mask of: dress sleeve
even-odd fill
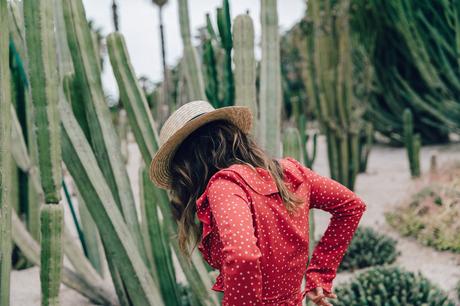
[[[262,287],[262,278],[260,264],[261,251],[257,245],[250,206],[245,192],[237,183],[225,178],[218,177],[211,185],[208,192],[208,199],[212,214],[213,214],[223,247],[222,252],[223,257],[221,271],[224,276],[224,294],[222,302],[222,306],[247,305],[262,305],[261,301]]]
[[[365,203],[354,193],[348,188],[334,180],[318,174],[307,167],[302,165],[303,169],[310,184],[310,208],[317,208],[328,212],[332,214],[329,224],[324,234],[315,247],[309,264],[306,271],[306,286],[305,291],[309,291],[317,287],[322,287],[325,292],[332,292],[332,282],[335,277],[339,265],[349,245],[360,220],[366,208]]]

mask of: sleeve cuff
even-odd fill
[[[317,287],[322,287],[324,292],[329,293],[333,292],[332,291],[332,282],[327,282],[323,281],[321,275],[317,273],[311,273],[306,275],[306,282],[305,291],[307,292],[316,288]]]

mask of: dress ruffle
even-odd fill
[[[201,252],[204,259],[212,266],[211,258],[210,253],[210,248],[208,244],[208,237],[211,233],[213,228],[210,208],[208,204],[207,197],[207,188],[204,193],[197,199],[196,204],[197,214],[197,218],[201,221],[203,225],[202,230],[202,234],[200,242],[198,246],[199,251]]]
[[[214,264],[211,259],[211,249],[209,243],[209,237],[212,232],[214,227],[210,209],[207,199],[207,195],[208,187],[207,187],[203,194],[197,199],[196,203],[197,215],[198,219],[202,222],[203,226],[201,239],[199,245],[198,243],[198,248],[202,255],[205,261],[210,265],[215,268]],[[223,282],[223,277],[222,273],[219,273],[214,284],[211,289],[217,291],[224,291]]]

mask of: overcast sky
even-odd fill
[[[118,0],[119,10],[120,30],[124,34],[131,59],[135,70],[138,77],[144,75],[155,82],[161,80],[162,76],[161,54],[158,21],[158,9],[152,5],[152,0]],[[168,65],[174,65],[180,57],[182,52],[182,45],[179,27],[177,0],[169,0],[163,10],[165,27],[167,61]],[[88,18],[93,20],[97,27],[101,27],[105,36],[113,30],[111,10],[111,0],[83,0]],[[215,8],[222,5],[222,0],[189,0],[189,12],[192,32],[192,36],[197,35],[197,29],[205,24],[205,14],[209,12],[215,25]],[[278,16],[281,33],[288,29],[303,16],[305,9],[305,0],[278,0]],[[230,0],[230,7],[232,19],[239,14],[245,13],[248,9],[254,22],[256,41],[257,46],[260,40],[260,0]],[[115,98],[118,93],[109,63],[106,67],[103,78],[105,88],[108,94]],[[260,57],[258,49],[255,56]]]

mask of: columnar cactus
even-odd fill
[[[183,45],[183,64],[185,67],[185,74],[188,93],[191,100],[205,100],[206,98],[204,88],[204,84],[201,66],[198,59],[197,53],[191,41],[190,25],[188,11],[188,0],[179,0],[178,6],[179,10],[180,29]]]
[[[56,53],[56,41],[54,33],[55,25],[54,4],[53,0],[43,0],[35,1],[29,0],[24,2],[24,15],[28,61],[29,77],[34,111],[36,140],[38,149],[38,159],[41,177],[41,182],[44,193],[46,206],[40,211],[41,229],[41,245],[42,251],[40,272],[42,296],[42,305],[59,305],[59,290],[61,279],[62,257],[61,233],[62,227],[62,208],[59,203],[61,199],[60,190],[62,177],[61,170],[61,158],[60,135],[58,107],[58,94],[59,82]],[[61,210],[61,216],[59,219],[59,210]]]
[[[220,39],[221,46],[225,51],[225,56],[224,73],[225,79],[224,81],[226,90],[225,91],[225,96],[223,100],[223,106],[228,106],[233,105],[234,101],[235,89],[231,55],[233,44],[232,40],[230,11],[229,4],[229,0],[223,0],[223,4],[222,7],[217,9],[217,21]]]
[[[236,16],[233,23],[233,41],[234,55],[233,59],[234,63],[235,93],[235,105],[248,106],[251,110],[254,116],[253,120],[257,123],[258,115],[256,81],[256,63],[254,53],[254,29],[253,22],[250,16],[246,14]],[[254,124],[252,128],[253,135],[257,135],[257,128],[258,124]]]
[[[304,113],[300,114],[299,113],[298,119],[299,129],[301,140],[302,147],[304,148],[303,153],[304,158],[304,162],[307,167],[312,168],[316,157],[317,147],[317,139],[318,133],[315,132],[312,137],[307,133],[306,121],[306,117]],[[308,144],[310,140],[311,137],[312,145],[312,152],[309,152],[308,148]]]
[[[141,256],[145,257],[135,203],[128,176],[120,149],[120,141],[116,133],[102,87],[101,74],[99,62],[99,58],[95,56],[96,52],[91,33],[85,15],[83,4],[80,0],[75,1],[63,0],[63,7],[67,38],[75,72],[74,84],[72,98],[78,95],[83,102],[83,107],[87,120],[91,144],[104,175],[114,196],[116,203],[125,219],[132,234]]]
[[[149,140],[158,139],[157,131],[153,128],[154,124],[153,118],[151,114],[148,110],[148,104],[143,92],[138,83],[130,60],[128,54],[124,38],[119,32],[113,32],[106,37],[109,55],[113,70],[117,81],[119,85],[120,97],[124,107],[127,111],[127,114],[135,137],[139,144],[142,156],[148,161],[158,149],[158,142]]]
[[[128,113],[128,119],[133,129],[134,136],[141,149],[141,154],[145,164],[149,163],[158,147],[159,142],[157,133],[144,96],[138,84],[121,34],[115,33],[109,35],[108,40],[108,46],[110,59],[120,91],[124,105]],[[217,298],[214,294],[210,294],[207,288],[211,285],[210,280],[205,271],[205,267],[202,259],[196,256],[192,258],[192,263],[185,258],[179,250],[177,239],[172,239],[171,243],[184,273],[194,293],[203,304],[216,304]],[[169,205],[169,198],[165,191],[155,187],[156,197],[163,216],[163,225],[168,236],[171,237],[177,232],[177,226],[172,220],[171,211]],[[151,137],[145,137],[146,134],[151,135]]]
[[[420,134],[414,134],[413,116],[411,110],[406,108],[403,113],[403,120],[404,126],[403,124],[404,136],[404,142],[407,152],[408,159],[410,167],[410,172],[412,177],[416,177],[420,176],[420,151],[421,141]]]
[[[40,219],[41,223],[41,251],[40,256],[41,268],[40,279],[42,295],[42,306],[55,306],[60,305],[59,300],[59,291],[61,279],[63,258],[62,249],[63,212],[62,204],[56,204],[54,205],[44,205],[41,209]]]
[[[289,127],[284,130],[283,135],[283,152],[282,157],[290,156],[296,159],[303,164],[304,162],[304,151],[306,148],[301,144],[303,144],[300,133],[297,128]],[[314,241],[314,233],[315,229],[314,222],[314,213],[312,209],[309,212],[309,257],[311,257],[315,246]]]
[[[172,255],[167,230],[159,215],[158,201],[156,195],[155,187],[149,179],[147,168],[144,167],[141,172],[140,182],[141,190],[141,200],[144,208],[147,231],[148,238],[154,265],[156,272],[157,279],[162,279],[159,283],[163,299],[166,305],[180,305],[180,293],[177,285],[174,267],[172,260]]]
[[[262,53],[260,77],[260,104],[259,143],[270,155],[275,157],[280,156],[281,148],[281,137],[280,133],[281,129],[282,103],[281,74],[278,25],[277,4],[277,0],[261,0],[261,16],[262,38]]]
[[[60,139],[59,118],[57,109],[59,81],[57,67],[56,48],[54,32],[54,0],[40,0],[38,1],[24,1],[24,14],[28,61],[28,70],[33,103],[34,107],[35,121],[38,148],[39,164],[42,185],[44,190],[46,203],[58,203],[61,198],[60,194],[61,178],[61,158]]]
[[[205,81],[205,92],[209,102],[215,106],[213,107],[220,107],[219,92],[218,69],[217,65],[216,56],[214,48],[214,39],[210,37],[206,37],[203,42],[203,61]],[[207,14],[207,18],[208,28],[212,28],[209,17],[209,14]]]
[[[10,181],[9,176],[11,169],[10,142],[10,114],[11,100],[10,93],[10,80],[9,63],[8,42],[8,35],[4,34],[9,32],[8,25],[8,17],[7,0],[0,0],[0,34],[0,50],[3,50],[0,54],[0,305],[9,305],[9,290],[11,263],[11,223],[10,188]]]
[[[317,0],[310,0],[308,4],[308,12],[313,28],[308,37],[309,44],[308,48],[309,97],[316,103],[320,122],[327,139],[328,157],[331,177],[351,189],[354,187],[355,179],[359,169],[359,158],[358,135],[362,123],[360,119],[358,110],[352,88],[352,75],[348,15],[349,1],[345,0],[337,2],[329,0],[324,4]]]
[[[291,156],[300,161],[301,162],[303,162],[303,155],[301,141],[300,134],[297,128],[293,127],[289,127],[283,130],[283,156]]]
[[[135,245],[135,241],[115,204],[112,192],[106,182],[92,150],[72,112],[70,105],[64,102],[60,102],[60,111],[62,130],[62,145],[64,161],[79,190],[85,190],[82,196],[87,203],[92,203],[87,207],[97,225],[108,256],[107,260],[111,259],[124,283],[133,305],[163,305],[158,288],[153,281],[141,256]],[[117,256],[111,256],[114,252]]]

